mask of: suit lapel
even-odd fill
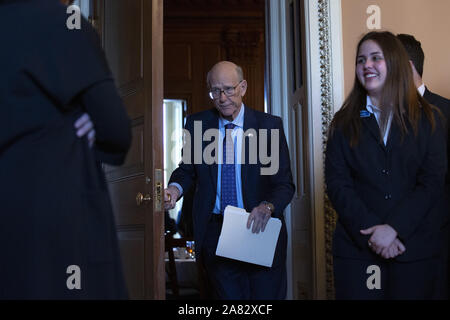
[[[241,166],[241,177],[242,189],[244,204],[244,208],[248,202],[245,195],[252,194],[252,192],[249,188],[254,188],[254,185],[248,181],[249,174],[251,170],[258,170],[258,165],[249,165],[249,139],[247,139],[247,143],[245,143],[245,150],[243,150],[245,157],[245,162]],[[259,129],[257,120],[253,110],[246,106],[245,105],[244,122],[244,127],[243,129],[244,133],[249,129],[254,129],[256,132],[258,144],[259,144],[259,137],[258,131]],[[259,145],[258,145],[257,149],[259,153]],[[258,161],[259,163],[259,156]]]
[[[393,149],[401,143],[400,138],[401,140],[401,133],[399,128],[396,123],[394,119],[392,119],[392,121],[391,126],[386,145],[387,151],[391,151]]]
[[[219,129],[219,118],[218,114],[216,110],[213,110],[213,116],[211,117],[206,121],[205,121],[202,134],[209,129]],[[208,165],[211,177],[212,187],[214,188],[211,190],[216,190],[217,186],[218,164],[214,161],[212,165]],[[202,152],[203,152],[206,146],[212,142],[210,141],[206,142],[203,142]],[[219,144],[222,141],[218,141]]]
[[[394,119],[392,119],[390,130],[388,136],[387,142],[385,146],[381,139],[380,130],[375,116],[371,113],[370,117],[362,118],[362,123],[366,126],[373,137],[382,148],[389,151],[394,147],[400,144],[400,134],[398,126],[396,124]]]
[[[426,87],[425,90],[423,97],[428,103],[433,104],[432,97],[432,96],[430,92]]]
[[[436,106],[437,102],[434,95],[426,88],[424,93],[423,97],[428,103],[433,105]]]
[[[361,118],[361,120],[364,126],[365,126],[376,141],[379,142],[381,141],[380,130],[376,119],[374,115],[375,114],[370,113],[370,117],[365,117]]]

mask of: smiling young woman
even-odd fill
[[[417,127],[422,111],[434,129],[435,123],[432,108],[417,92],[415,87],[407,53],[392,33],[388,32],[370,32],[360,40],[357,47],[356,76],[352,90],[344,102],[340,111],[336,113],[330,128],[331,134],[337,126],[342,128],[344,135],[351,140],[351,145],[356,145],[359,138],[359,130],[361,125],[360,112],[361,107],[366,105],[367,96],[376,100],[371,102],[381,110],[381,122],[392,115],[394,121],[400,126],[402,134],[407,134],[409,124],[417,134]]]
[[[354,87],[342,107],[336,114],[331,124],[326,153],[325,173],[328,195],[338,216],[333,242],[336,299],[431,299],[436,279],[437,263],[440,252],[440,231],[446,216],[443,204],[444,179],[446,168],[446,147],[444,131],[438,110],[423,99],[415,88],[407,54],[398,39],[391,32],[370,32],[361,39],[357,48]],[[380,286],[373,288],[370,284],[371,277],[368,273],[375,265],[380,272]]]

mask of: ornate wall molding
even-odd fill
[[[327,137],[327,131],[333,117],[333,111],[332,104],[333,106],[332,87],[331,60],[331,54],[330,49],[331,45],[329,19],[330,19],[329,15],[328,0],[318,0],[319,7],[318,11],[319,17],[318,21],[319,23],[319,38],[320,60],[320,70],[321,92],[321,103],[322,125],[323,145],[323,149],[325,152]]]
[[[323,169],[324,167],[326,146],[328,129],[334,114],[333,101],[333,77],[331,68],[332,64],[331,47],[331,37],[329,0],[318,0],[319,45],[320,55],[320,79],[321,105],[322,133]],[[325,192],[324,193],[324,213],[325,221],[324,225],[326,264],[326,293],[327,299],[334,299],[333,263],[332,248],[332,239],[333,233],[336,223],[336,214],[331,205]],[[323,184],[325,188],[325,180]]]
[[[324,164],[327,139],[327,132],[337,106],[341,104],[343,87],[341,19],[341,0],[305,0],[300,2],[304,8],[305,26],[305,79],[307,83],[306,91],[307,101],[305,105],[308,109],[308,146],[310,154],[308,158],[311,194],[311,211],[307,214],[311,214],[312,251],[311,255],[313,279],[311,285],[313,299],[334,299],[332,245],[332,236],[335,228],[336,216],[325,194]],[[288,63],[286,57],[290,54],[289,47],[290,39],[286,37],[287,33],[286,17],[289,1],[267,0],[270,5],[268,12],[269,22],[268,53],[270,100],[271,112],[282,117],[286,132],[293,133],[292,114],[292,109],[288,98],[290,85],[288,73],[291,67]],[[300,270],[296,266],[300,265],[306,269],[309,265],[308,259],[302,259],[305,252],[290,237],[288,248],[288,266],[289,280],[293,284],[290,288],[290,296],[294,297],[298,285],[294,282],[301,277]],[[298,213],[289,207],[285,214],[287,224],[291,226]],[[287,134],[288,139],[293,135]]]

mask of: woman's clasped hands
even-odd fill
[[[404,253],[406,249],[404,245],[397,236],[397,232],[390,226],[386,224],[382,225],[376,225],[364,230],[360,230],[361,233],[365,235],[371,235],[367,245],[377,254],[381,256],[386,259],[391,259],[396,257]]]

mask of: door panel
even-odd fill
[[[165,294],[164,269],[163,213],[161,209],[161,195],[155,192],[162,192],[156,185],[162,183],[162,176],[157,174],[162,167],[163,144],[162,135],[163,80],[162,75],[162,0],[106,0],[96,0],[94,15],[110,67],[114,75],[117,86],[131,120],[133,136],[132,145],[124,165],[120,167],[104,166],[115,214],[119,242],[124,270],[130,298],[135,299],[163,299]],[[136,198],[139,192],[150,199],[138,206]]]
[[[118,235],[122,260],[128,262],[123,264],[123,268],[124,272],[127,276],[127,286],[130,294],[130,298],[138,298],[145,297],[145,282],[141,280],[145,278],[145,263],[144,259],[145,255],[145,230],[142,226],[136,226],[126,227],[128,226],[119,227],[118,231]]]
[[[145,224],[146,206],[141,206],[137,207],[135,198],[138,193],[145,189],[145,185],[143,177],[142,175],[131,179],[127,178],[120,180],[115,180],[109,179],[109,188],[111,195],[121,195],[119,196],[112,197],[112,203],[115,210],[115,214],[116,224],[119,226],[141,226]]]
[[[137,121],[132,121],[132,133],[133,139],[126,159],[124,164],[120,168],[106,165],[104,165],[105,171],[110,181],[114,181],[121,178],[126,177],[131,177],[134,175],[142,175],[144,168],[144,130],[143,117]]]
[[[104,1],[105,5],[104,24],[106,28],[104,31],[104,44],[106,52],[108,52],[108,59],[110,66],[114,71],[119,89],[129,84],[143,80],[143,71],[142,43],[144,31],[142,27],[143,1],[139,0],[123,1],[114,0],[112,1]]]

